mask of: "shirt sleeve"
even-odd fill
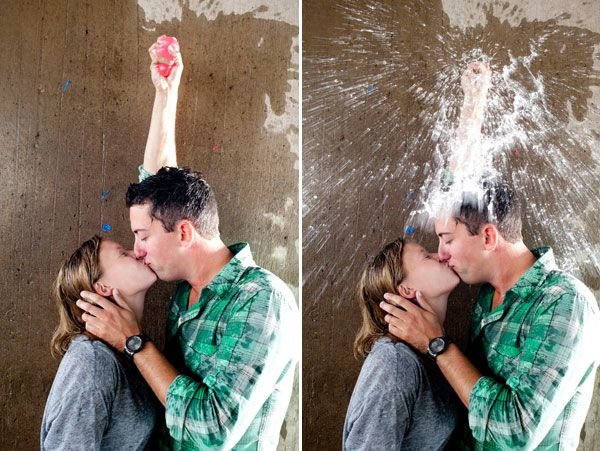
[[[138,166],[138,178],[139,182],[141,182],[147,178],[153,175],[154,175],[146,170],[143,166],[143,164]]]
[[[568,293],[560,296],[541,310],[532,324],[526,339],[521,348],[502,349],[498,351],[516,356],[520,351],[518,367],[514,375],[504,382],[485,376],[477,381],[470,394],[469,423],[473,436],[477,441],[499,445],[503,449],[524,448],[533,449],[542,441],[576,392],[583,380],[594,373],[597,363],[597,354],[593,348],[597,340],[598,319],[597,310],[592,307],[589,299],[577,294]]]
[[[44,419],[43,425],[41,450],[99,450],[109,422],[109,414],[114,396],[114,364],[109,361],[98,361],[97,354],[87,352],[73,356],[61,364],[60,370],[66,375],[48,401],[47,414]]]
[[[235,310],[228,322],[216,352],[216,363],[213,369],[198,380],[186,375],[178,375],[168,388],[166,399],[166,423],[172,438],[178,441],[190,441],[201,449],[229,449],[237,443],[287,370],[294,371],[295,359],[293,349],[296,345],[298,333],[294,330],[298,322],[295,317],[297,309],[294,301],[286,300],[282,293],[265,290],[260,290],[252,295]]]

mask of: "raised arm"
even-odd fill
[[[470,167],[481,167],[481,130],[487,104],[487,93],[491,84],[491,69],[487,63],[473,62],[465,70],[461,78],[461,83],[464,94],[464,99],[461,111],[459,125],[456,131],[454,139],[451,145],[451,155],[449,163],[449,168],[451,172]]]
[[[172,48],[168,49],[175,59],[175,63],[171,72],[167,78],[159,74],[158,64],[169,62],[161,58],[155,56],[153,50],[159,45],[155,43],[148,49],[152,61],[150,66],[151,78],[156,90],[151,122],[144,155],[143,167],[146,171],[153,174],[165,166],[177,166],[175,136],[175,125],[178,90],[183,69],[183,64],[181,53]]]

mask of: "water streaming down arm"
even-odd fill
[[[481,131],[487,103],[487,93],[491,83],[491,69],[487,63],[479,62],[473,62],[467,67],[461,78],[461,83],[464,94],[464,99],[461,111],[460,121],[451,145],[448,169],[455,179],[469,179],[477,181],[482,177],[485,164],[485,157],[482,152]]]
[[[171,73],[166,77],[160,73],[160,64],[164,65],[168,61],[161,57],[157,50],[160,44],[156,43],[148,49],[152,60],[150,68],[152,80],[156,90],[151,122],[144,155],[143,169],[154,175],[162,166],[177,166],[175,136],[175,125],[178,90],[183,69],[183,63],[178,44],[169,45],[169,50],[174,58]]]

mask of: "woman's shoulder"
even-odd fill
[[[84,335],[77,335],[71,342],[68,349],[63,358],[93,359],[98,360],[104,363],[118,363],[118,360],[116,356],[109,346],[99,339],[92,339]]]
[[[364,361],[359,378],[364,379],[371,386],[375,385],[379,382],[386,387],[406,387],[408,384],[389,384],[390,379],[403,380],[408,382],[412,381],[416,383],[421,379],[421,373],[423,370],[423,365],[416,353],[408,346],[401,342],[395,342],[384,336],[376,342]]]
[[[422,363],[419,357],[414,350],[404,343],[400,341],[392,341],[389,337],[384,337],[375,342],[371,351],[366,358],[365,363],[369,362],[376,365],[393,366],[400,366],[401,368],[412,367],[421,367]]]
[[[112,386],[115,379],[118,375],[121,364],[113,351],[105,343],[100,340],[93,340],[88,337],[83,335],[79,335],[73,339],[61,362],[60,367],[69,373],[72,379],[74,374],[79,378],[91,378],[96,386],[101,386],[107,384]]]

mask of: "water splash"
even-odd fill
[[[344,19],[320,33],[305,33],[303,104],[304,167],[303,186],[304,286],[311,287],[311,296],[316,300],[338,283],[355,280],[365,261],[382,244],[404,233],[408,225],[417,229],[417,240],[430,232],[431,217],[449,202],[442,189],[462,101],[460,75],[470,60],[488,61],[494,71],[483,128],[482,152],[487,174],[498,174],[516,188],[523,202],[526,244],[533,246],[552,244],[561,266],[597,288],[600,283],[600,245],[597,236],[600,221],[595,211],[600,202],[600,136],[595,129],[600,119],[600,35],[583,29],[559,25],[564,16],[543,22],[522,20],[517,27],[498,19],[483,5],[487,24],[464,29],[450,26],[440,2],[347,1],[336,6]],[[332,255],[342,257],[338,264]]]

